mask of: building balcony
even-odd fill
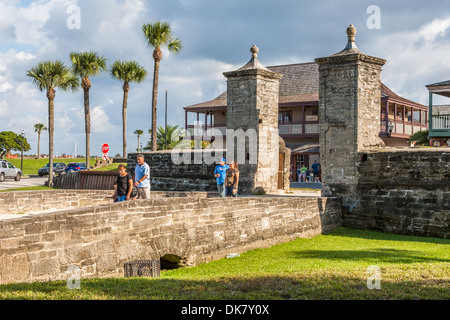
[[[393,137],[404,138],[408,138],[418,132],[428,130],[428,124],[423,122],[419,120],[415,120],[411,121],[399,119],[396,120],[391,118],[387,121],[383,116],[381,120],[381,125],[380,136],[387,136],[391,135]],[[390,134],[390,129],[392,131]]]
[[[288,124],[284,123],[279,123],[279,133],[282,138],[305,137],[319,137],[320,129],[318,121],[304,122],[296,122],[294,121]]]

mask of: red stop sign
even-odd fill
[[[102,151],[104,155],[105,154],[109,152],[110,148],[108,144],[104,144],[102,147]]]

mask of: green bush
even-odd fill
[[[422,131],[418,132],[411,136],[412,137],[408,140],[411,142],[412,142],[416,141],[416,145],[429,145],[430,141],[428,138],[429,132],[427,129],[426,131]]]

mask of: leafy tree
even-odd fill
[[[11,151],[21,151],[22,149],[22,136],[15,133],[11,131],[3,131],[5,132],[0,132],[0,158],[2,158],[6,157],[6,155],[11,153]],[[24,136],[23,139],[23,145],[24,151],[29,151],[31,148],[26,138]]]
[[[134,134],[137,135],[138,143],[138,145],[137,152],[141,151],[140,150],[140,137],[144,134],[143,130],[138,129],[138,130],[135,131]]]
[[[123,90],[124,94],[123,99],[122,115],[123,125],[123,157],[126,158],[127,156],[127,150],[126,131],[128,95],[130,88],[130,83],[134,82],[139,83],[143,82],[146,78],[147,72],[144,67],[140,66],[137,62],[133,61],[116,61],[113,65],[111,71],[111,76],[114,78],[123,82]]]
[[[81,78],[81,86],[84,92],[85,127],[86,139],[86,167],[90,168],[90,135],[91,131],[90,112],[90,102],[89,93],[92,86],[90,79],[90,77],[97,76],[102,72],[107,70],[106,62],[106,58],[100,56],[95,52],[85,52],[77,53],[73,52],[69,55],[72,62],[72,70],[75,75]]]
[[[41,133],[48,130],[46,126],[45,125],[41,123],[34,124],[35,132],[38,133],[38,145],[37,150],[38,158],[40,158],[40,141]]]
[[[152,101],[152,131],[151,144],[152,150],[157,151],[157,101],[159,78],[159,73],[160,61],[162,60],[163,56],[161,48],[166,46],[170,52],[179,53],[182,48],[182,42],[178,39],[172,39],[172,31],[168,23],[159,21],[152,24],[145,24],[142,29],[148,42],[148,46],[154,48],[153,54],[154,64],[153,92]]]
[[[168,125],[167,130],[167,150],[173,150],[177,145],[183,141],[184,134],[184,130],[178,127],[177,125],[175,126]],[[157,150],[164,150],[166,143],[166,134],[164,126],[158,126],[157,139]],[[149,141],[147,145],[144,149],[148,151],[153,150],[152,141]],[[150,135],[152,132],[152,130],[149,130]]]
[[[30,77],[33,83],[41,92],[45,91],[48,99],[48,115],[49,119],[48,123],[49,141],[49,158],[50,164],[48,186],[53,187],[53,156],[54,134],[54,101],[57,88],[63,91],[76,91],[79,85],[78,79],[61,61],[55,60],[57,61],[48,61],[39,63],[38,65],[27,72],[27,76]]]

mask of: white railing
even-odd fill
[[[434,115],[432,116],[433,120],[433,129],[450,129],[450,115]]]

